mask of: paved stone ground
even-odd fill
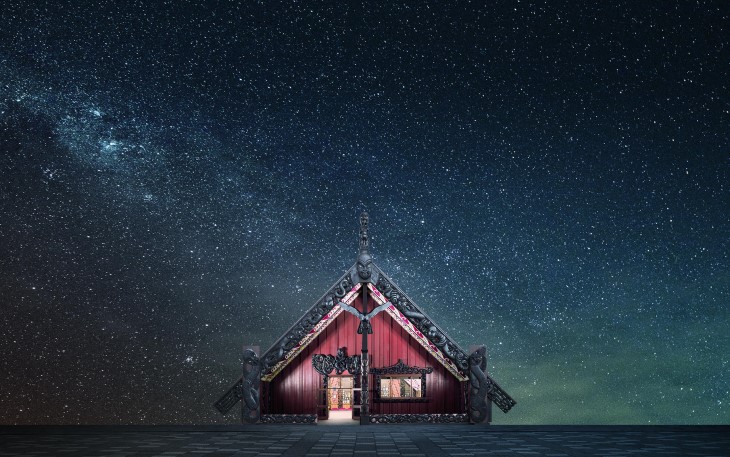
[[[730,426],[691,427],[687,426],[644,427],[640,426],[593,427],[589,426],[490,426],[440,425],[303,426],[159,426],[155,427],[111,426],[0,427],[0,456],[238,456],[443,456],[520,456],[529,455],[552,456],[730,456]]]

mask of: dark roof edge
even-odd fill
[[[427,319],[429,323],[439,331],[446,339],[449,346],[454,348],[461,352],[466,358],[470,354],[466,351],[450,336],[426,313],[388,276],[383,272],[381,268],[376,265],[374,265],[377,269],[380,276],[390,284],[392,288],[401,296],[421,314]],[[452,359],[460,370],[466,374],[468,373],[468,365],[463,367],[458,365],[457,361]],[[429,341],[435,344],[425,331],[419,329]],[[385,292],[379,289],[381,293]],[[400,309],[396,304],[396,308]],[[444,355],[448,357],[448,353]],[[378,281],[380,283],[380,277]]]
[[[282,354],[274,360],[269,360],[270,357],[278,353],[280,348],[284,347],[291,340],[293,336],[297,335],[305,329],[307,333],[319,322],[319,318],[314,322],[306,322],[313,317],[319,315],[322,310],[327,312],[333,308],[336,302],[332,301],[331,307],[326,299],[338,296],[337,289],[346,289],[342,295],[346,294],[354,285],[351,280],[353,272],[356,268],[356,264],[353,264],[317,301],[292,325],[275,341],[267,351],[261,354],[260,359],[264,364],[261,371],[262,375],[271,367],[275,365],[283,356]],[[304,335],[300,335],[294,343],[298,343]]]

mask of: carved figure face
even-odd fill
[[[430,326],[428,330],[427,334],[430,340],[437,344],[437,345],[442,343],[445,339],[445,338],[438,330],[435,326]]]
[[[370,265],[372,264],[372,259],[370,255],[366,254],[362,254],[358,257],[357,264],[357,270],[358,274],[361,279],[369,279],[371,275]]]

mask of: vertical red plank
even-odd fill
[[[306,358],[301,357],[300,363],[300,367],[299,371],[302,375],[300,377],[302,381],[302,398],[303,402],[299,406],[299,411],[302,413],[306,412],[311,407],[309,399],[311,393],[313,373],[309,370],[309,366],[306,362]]]

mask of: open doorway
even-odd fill
[[[359,396],[359,389],[355,387],[355,382],[352,376],[344,375],[342,376],[330,376],[327,381],[326,396],[326,416],[320,424],[325,425],[334,425],[359,424],[356,417],[359,408],[356,404],[359,400],[355,396],[356,390]]]
[[[353,393],[353,380],[352,376],[332,376],[329,378],[328,393],[328,408],[330,412],[335,411],[352,411]]]

